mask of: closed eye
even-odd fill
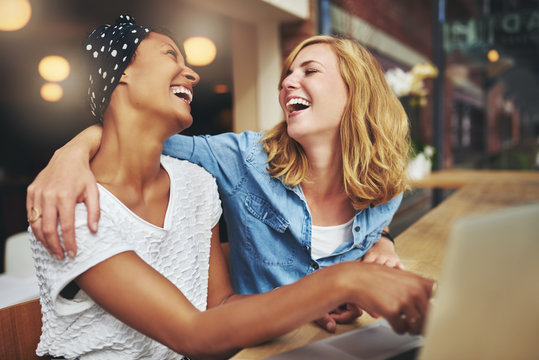
[[[306,69],[305,72],[306,75],[308,75],[318,72],[318,70],[314,69]]]
[[[169,54],[172,55],[175,60],[179,59],[178,58],[178,54],[175,50],[169,49],[171,50],[167,50],[166,54],[169,55]]]

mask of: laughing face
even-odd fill
[[[174,130],[176,133],[192,125],[192,120],[190,104],[193,98],[193,88],[199,81],[199,75],[187,66],[175,42],[166,35],[152,32],[142,41],[131,64],[125,69],[125,74],[122,78],[121,83],[129,85],[129,96],[131,105],[143,112],[150,118],[156,117],[169,119],[173,119],[172,125],[179,128]]]
[[[298,54],[290,66],[287,74],[281,84],[279,100],[285,115],[288,135],[303,145],[311,141],[325,141],[339,138],[339,126],[348,98],[348,92],[347,87],[340,74],[338,59],[331,45],[320,43],[306,46]]]

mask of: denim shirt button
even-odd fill
[[[360,230],[360,226],[357,226],[353,229],[357,232],[361,231]]]
[[[313,269],[317,270],[319,268],[319,264],[315,262],[313,262],[312,265],[311,265]]]
[[[308,245],[306,245],[305,248],[307,251],[310,251],[310,246]]]

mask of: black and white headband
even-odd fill
[[[117,19],[114,26],[108,25],[103,25],[93,31],[88,37],[85,43],[86,54],[89,60],[89,69],[90,73],[88,94],[91,112],[94,117],[99,121],[103,121],[103,113],[109,102],[113,91],[117,85],[125,69],[129,64],[131,59],[140,43],[149,33],[151,29],[135,24],[135,19],[131,16],[127,14],[122,14]]]

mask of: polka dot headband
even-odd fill
[[[109,102],[113,91],[117,85],[125,69],[129,64],[131,59],[140,43],[149,33],[150,29],[135,24],[135,19],[127,14],[122,14],[116,21],[114,26],[108,25],[103,25],[93,31],[88,37],[85,43],[86,54],[89,60],[90,66],[89,88],[88,93],[91,113],[97,120],[102,121],[103,113]]]

